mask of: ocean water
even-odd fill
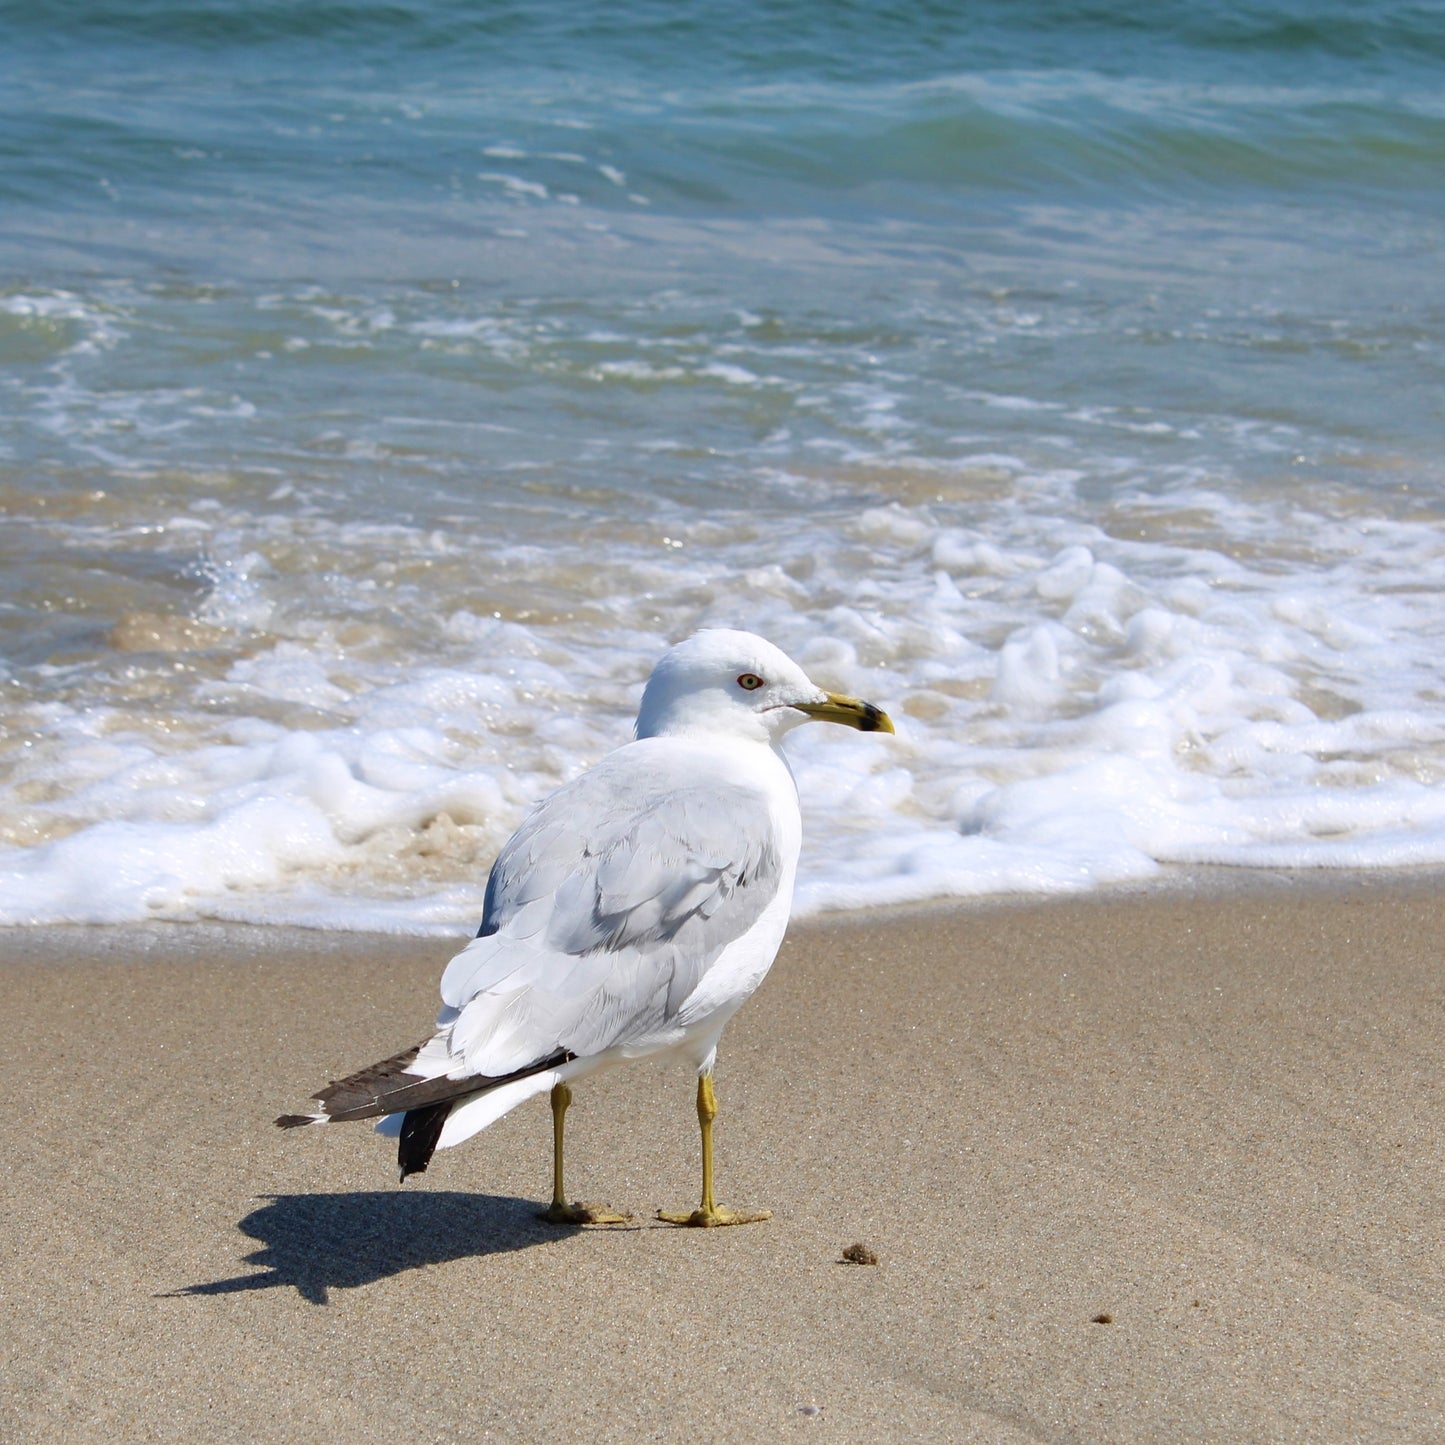
[[[1445,4],[983,3],[486,4],[476,0],[6,0],[0,65],[0,924],[218,918],[453,934],[474,925],[489,859],[533,800],[627,738],[643,677],[666,644],[706,624],[764,632],[826,683],[889,708],[896,740],[806,728],[789,744],[806,810],[799,911],[984,893],[1074,891],[1194,866],[1394,868],[1445,861]]]

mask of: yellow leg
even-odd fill
[[[692,1212],[658,1211],[657,1217],[665,1222],[692,1227],[713,1227],[758,1222],[771,1218],[771,1210],[731,1210],[717,1207],[714,1196],[713,1171],[712,1126],[718,1112],[718,1108],[710,1072],[699,1076],[697,1095],[697,1112],[701,1136],[702,1158],[702,1197],[700,1207]]]
[[[594,1224],[617,1224],[631,1222],[632,1216],[613,1211],[604,1205],[576,1202],[569,1205],[566,1201],[563,1182],[563,1147],[565,1114],[572,1101],[572,1092],[566,1083],[560,1082],[553,1087],[550,1097],[553,1121],[554,1155],[554,1185],[552,1202],[540,1217],[550,1223],[571,1225]]]

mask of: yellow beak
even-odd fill
[[[824,701],[817,703],[797,703],[792,706],[812,719],[828,721],[852,727],[860,731],[894,733],[895,729],[888,715],[873,704],[843,695],[827,694]]]

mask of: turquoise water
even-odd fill
[[[889,762],[806,743],[799,774],[820,768],[816,828],[845,840],[804,857],[808,906],[1017,887],[1070,888],[1187,861],[1389,864],[1445,858],[1432,809],[1445,758],[1445,708],[1433,665],[1445,626],[1441,443],[1445,428],[1445,5],[610,5],[172,3],[0,4],[0,837],[13,874],[0,919],[212,914],[333,918],[332,897],[386,927],[448,926],[472,911],[474,877],[527,800],[624,735],[638,682],[665,643],[706,622],[749,625],[913,721]],[[139,862],[109,903],[94,901],[118,828]],[[1154,706],[1148,745],[1117,708]],[[852,766],[866,770],[866,797],[838,791]]]

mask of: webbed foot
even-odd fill
[[[734,1210],[721,1207],[699,1208],[693,1211],[657,1211],[656,1219],[674,1225],[686,1227],[706,1228],[762,1222],[772,1217],[772,1210]]]
[[[608,1225],[635,1223],[632,1214],[618,1212],[603,1204],[595,1202],[575,1202],[568,1204],[555,1201],[538,1216],[545,1222],[561,1225]]]

